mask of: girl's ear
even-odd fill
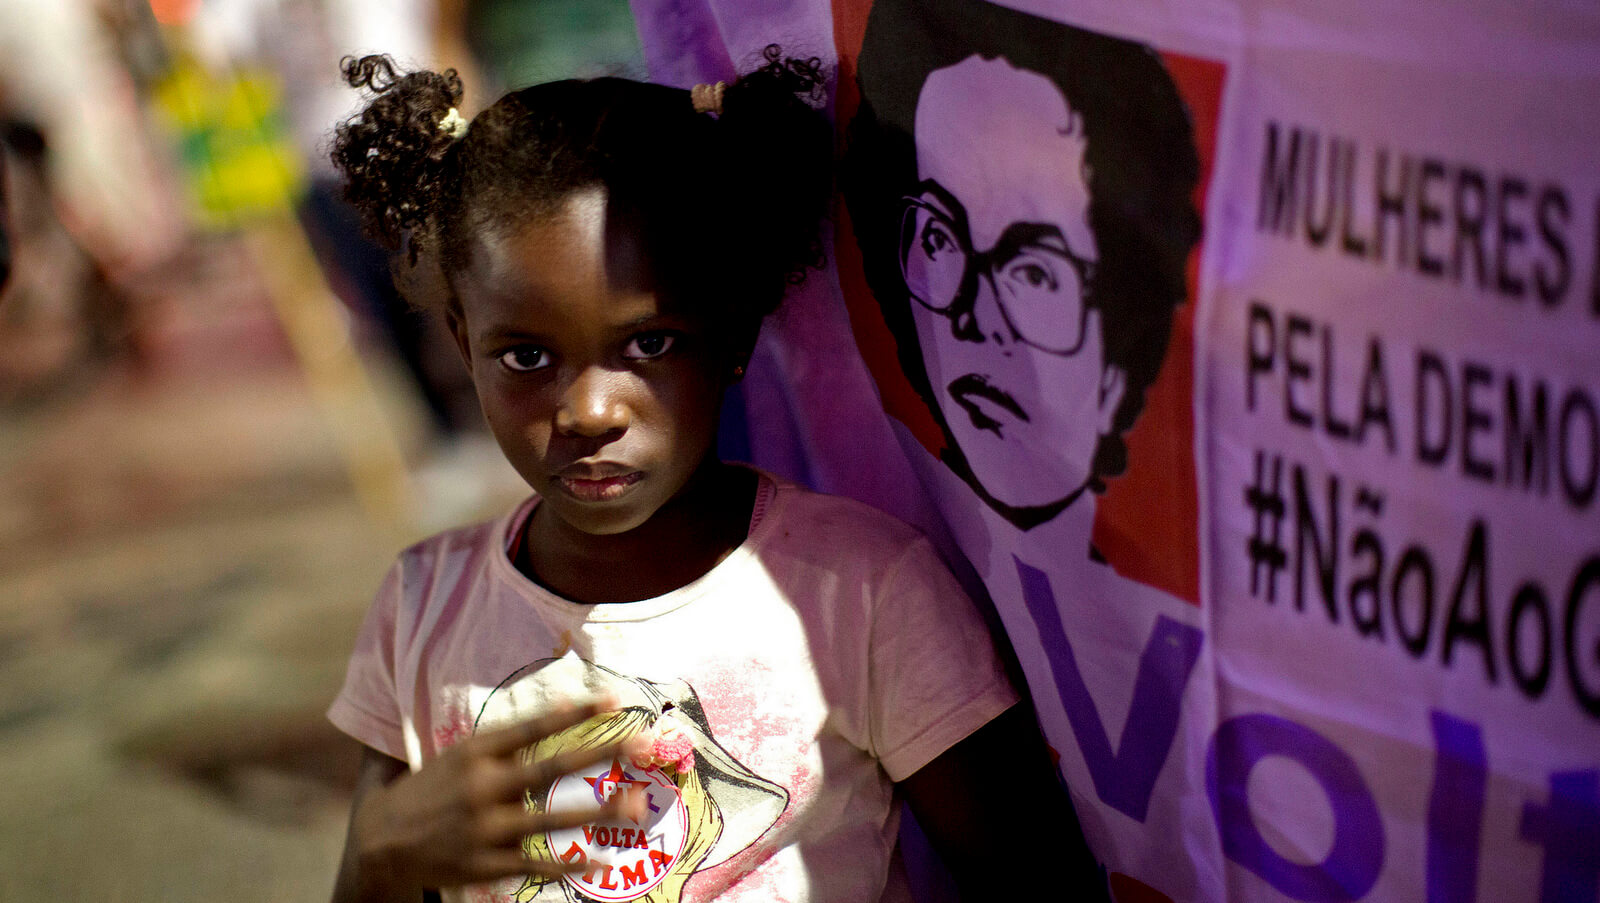
[[[734,348],[726,349],[717,356],[718,363],[714,366],[720,367],[720,381],[723,388],[729,388],[741,381],[744,377],[754,349],[747,345],[740,343]]]
[[[719,356],[723,362],[722,384],[725,388],[730,387],[742,380],[753,355],[760,330],[761,322],[757,321],[752,328],[743,329],[724,339],[723,351]]]
[[[455,342],[460,357],[470,376],[472,372],[472,359],[466,323],[458,304],[452,303],[446,307],[444,314],[447,325]]]

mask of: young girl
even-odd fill
[[[387,576],[361,632],[331,720],[366,746],[336,900],[417,900],[436,887],[450,900],[853,901],[905,898],[904,876],[895,857],[899,791],[972,899],[1094,888],[1093,867],[1029,713],[1003,673],[983,623],[923,537],[885,514],[716,459],[713,448],[722,393],[742,376],[762,319],[818,257],[817,226],[828,205],[831,130],[801,98],[818,89],[816,64],[786,60],[771,46],[765,67],[731,85],[681,90],[617,79],[550,83],[510,93],[466,124],[456,109],[462,90],[453,73],[398,75],[385,57],[346,61],[346,80],[378,93],[364,114],[340,128],[334,156],[373,232],[438,283],[441,305],[499,446],[537,494],[499,520],[442,534],[406,550]]]

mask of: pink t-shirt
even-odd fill
[[[587,872],[547,883],[516,881],[446,893],[446,899],[703,901],[867,901],[900,895],[902,876],[890,874],[898,818],[891,782],[902,780],[1016,702],[983,622],[926,540],[912,528],[861,503],[807,491],[762,473],[748,539],[701,579],[660,597],[630,603],[581,605],[548,592],[515,569],[507,549],[537,499],[495,521],[440,534],[407,550],[390,570],[360,632],[345,684],[328,715],[338,727],[377,750],[418,767],[471,732],[536,716],[554,702],[608,691],[619,699],[619,710],[529,751],[534,756],[650,730],[678,751],[693,745],[693,764],[610,762],[564,778],[532,805],[573,805],[622,792],[645,793],[651,813],[642,824],[594,825],[529,839],[529,853],[580,862]]]

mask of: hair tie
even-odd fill
[[[468,120],[463,118],[457,108],[452,107],[440,121],[438,127],[450,135],[452,139],[459,139],[465,135],[470,124]]]
[[[696,113],[711,113],[719,115],[723,112],[723,100],[727,85],[724,81],[719,81],[714,84],[697,84],[691,90],[691,100]]]

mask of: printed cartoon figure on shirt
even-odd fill
[[[1124,436],[1139,416],[1167,354],[1176,309],[1187,300],[1186,264],[1201,225],[1192,198],[1199,170],[1188,111],[1159,57],[1147,47],[972,0],[882,0],[873,6],[859,58],[860,108],[851,122],[844,188],[868,284],[897,347],[900,367],[943,433],[939,457],[990,508],[1022,532],[1059,520],[1076,523],[1066,547],[1089,551],[1096,496],[1130,464]]]
[[[516,672],[491,693],[478,719],[478,729],[514,720],[566,700],[612,694],[616,708],[530,746],[524,753],[528,762],[641,735],[653,740],[649,750],[632,759],[623,756],[559,778],[541,798],[528,797],[529,810],[571,809],[608,800],[617,794],[643,794],[646,815],[638,821],[593,824],[527,837],[523,848],[531,856],[585,867],[561,879],[529,877],[514,892],[515,901],[645,901],[649,903],[679,903],[685,883],[698,872],[723,864],[766,834],[788,805],[788,791],[754,773],[717,744],[694,689],[683,681],[659,682],[626,676],[596,664],[571,656],[537,661]]]

